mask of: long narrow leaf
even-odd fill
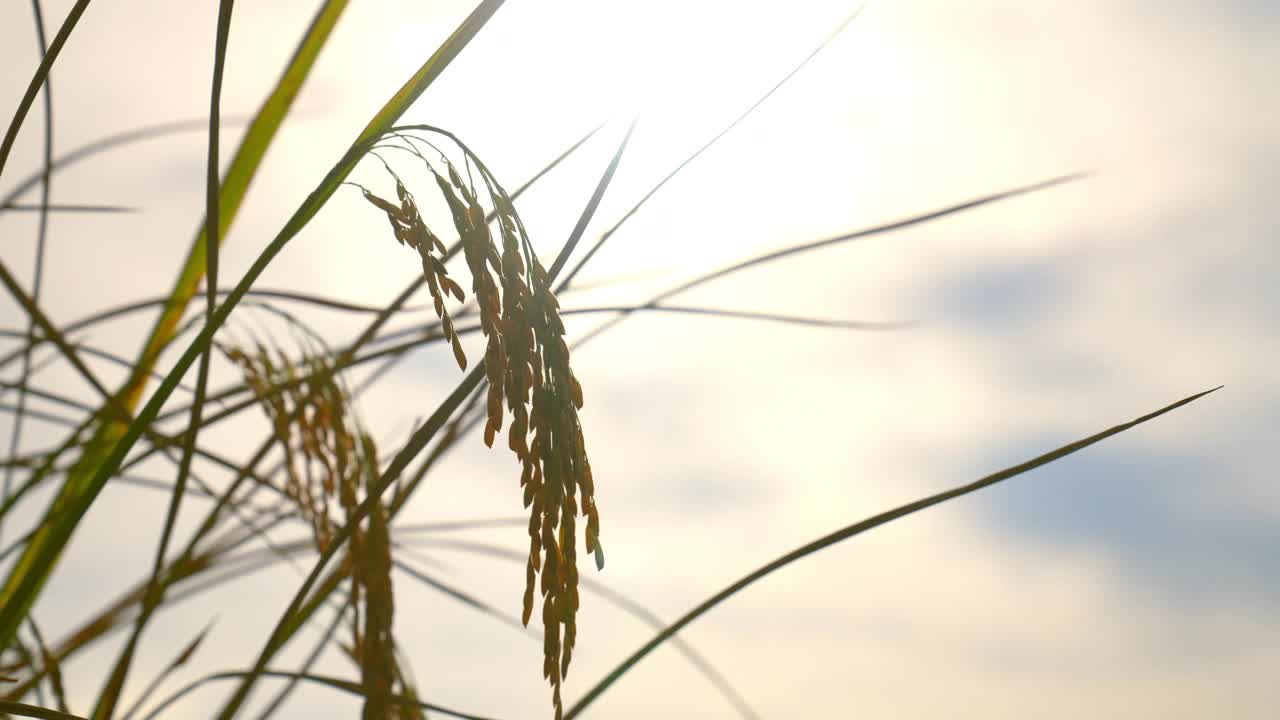
[[[564,714],[565,720],[575,717],[625,673],[653,650],[706,612],[754,582],[791,563],[849,538],[919,511],[974,492],[1019,475],[1059,459],[1188,404],[1221,388],[1220,386],[1190,396],[1130,421],[1123,423],[964,485],[897,507],[853,524],[817,539],[778,558],[743,577],[698,605],[642,646],[594,686]]]
[[[0,701],[0,713],[4,713],[23,717],[36,718],[42,720],[86,720],[84,718],[55,710],[18,702],[6,701]]]
[[[1017,197],[1037,192],[1088,177],[1090,173],[1072,173],[982,196],[941,208],[868,228],[791,246],[736,262],[686,281],[654,296],[639,307],[653,307],[667,299],[701,285],[737,272],[795,255],[839,244],[894,232]],[[635,310],[623,310],[621,314],[594,329],[577,340],[573,347],[583,344],[616,325]]]
[[[1,177],[8,158],[27,113],[34,101],[36,95],[45,81],[57,57],[89,4],[89,0],[77,0],[44,55],[25,92],[0,144],[0,175]]]

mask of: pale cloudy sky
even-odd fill
[[[856,320],[913,322],[910,330],[859,333],[670,315],[634,317],[575,354],[610,563],[598,579],[670,619],[780,553],[889,506],[979,477],[1213,385],[1226,389],[1174,414],[1007,484],[894,524],[783,569],[715,610],[684,633],[765,717],[1272,717],[1280,699],[1273,677],[1280,660],[1279,394],[1276,383],[1280,145],[1280,103],[1272,86],[1280,63],[1280,8],[1268,2],[880,0],[759,110],[657,195],[601,252],[582,278],[612,285],[564,299],[566,308],[631,301],[750,254],[877,224],[1071,171],[1094,171],[1090,179],[887,236],[796,257],[708,285],[678,299],[689,304]],[[405,117],[458,132],[510,189],[600,121],[606,129],[519,205],[540,250],[555,252],[635,111],[641,123],[587,239],[593,239],[671,168],[784,75],[855,8],[854,2],[512,2]],[[139,206],[130,216],[57,216],[52,223],[43,307],[63,324],[105,305],[165,293],[203,209],[204,141],[198,132],[103,155],[55,177],[54,201]],[[466,3],[355,2],[316,67],[224,246],[222,277],[234,282],[373,113],[470,9]],[[56,149],[65,151],[107,134],[206,113],[216,3],[94,3],[54,70]],[[501,719],[548,716],[538,643],[399,575],[397,627],[426,698]],[[386,303],[417,271],[354,192],[336,195],[263,277],[263,286],[302,289],[372,304]],[[56,638],[148,565],[165,496],[111,487],[88,517],[36,612]],[[246,666],[297,586],[299,571],[286,568],[210,594],[156,621],[137,676],[164,665],[177,645],[219,617],[196,665],[203,671]],[[251,114],[285,62],[315,3],[238,3],[222,107],[229,116]],[[599,700],[586,717],[735,717],[733,708],[674,651],[660,649]],[[446,462],[408,521],[520,515],[515,466],[475,438]],[[381,437],[398,438],[458,380],[446,350],[417,353],[363,399],[361,413]],[[648,627],[588,594],[566,697],[572,700],[652,634]],[[515,617],[524,576],[520,566],[437,547],[437,573]],[[13,107],[37,62],[27,3],[0,6],[0,94]],[[68,664],[71,709],[87,712],[116,649],[111,641]],[[35,221],[29,214],[0,214],[3,262],[29,284]],[[38,166],[41,114],[35,108],[0,182],[0,193]],[[291,716],[350,717],[359,704],[325,689],[300,693]],[[91,334],[92,342],[130,355],[150,320],[139,317]],[[334,345],[349,341],[364,322],[347,316],[314,317]],[[170,716],[203,718],[225,690],[209,688]],[[520,550],[524,530],[509,527],[465,536]],[[258,442],[245,426],[211,436],[234,454]],[[55,365],[37,377],[42,385],[80,393],[71,373]],[[51,445],[58,429],[30,423],[29,448]],[[0,326],[19,329],[23,317],[9,298],[0,301]],[[45,2],[50,22],[61,20],[70,2]],[[336,654],[322,669],[350,675]],[[356,177],[381,181],[373,164]],[[113,384],[119,370],[94,365]]]

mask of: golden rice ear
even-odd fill
[[[426,241],[426,227],[420,222],[415,222],[414,224],[405,229],[397,236],[403,243],[416,250],[423,248],[430,248]]]
[[[533,582],[536,571],[532,563],[530,561],[527,565],[526,577],[527,581],[526,586],[526,591],[523,598],[522,616],[521,617],[522,623],[526,628],[531,617],[533,608]]]
[[[397,241],[402,245],[405,243],[405,239],[403,235],[404,231],[403,227],[396,221],[395,217],[388,213],[386,216],[393,230],[393,234]]]
[[[476,200],[475,196],[467,185],[463,181],[453,165],[450,163],[447,168],[451,184],[459,190],[468,204],[474,204]]]
[[[502,404],[503,397],[500,389],[493,391],[499,386],[491,385],[491,391],[488,395],[487,403],[488,421],[493,425],[495,432],[501,430],[503,421],[504,414]],[[488,442],[489,446],[492,447],[492,442]]]
[[[542,600],[544,634],[544,675],[552,686],[556,717],[562,716],[561,685],[571,663],[577,633],[576,616],[579,605],[576,537],[577,517],[586,517],[585,548],[603,566],[594,490],[577,411],[583,407],[583,387],[572,371],[564,325],[546,271],[533,252],[523,225],[504,190],[470,152],[459,144],[469,163],[463,173],[450,162],[426,164],[450,212],[459,237],[486,346],[482,364],[489,387],[484,442],[490,448],[503,426],[505,410],[512,412],[507,444],[521,464],[522,501],[529,512],[529,549],[521,621],[527,625],[535,608],[535,582]],[[444,268],[445,244],[426,227],[411,192],[395,177],[399,206],[365,191],[367,200],[386,213],[397,239],[421,254],[423,270],[441,326],[460,368],[465,370],[468,362],[445,306],[448,295],[461,302],[468,296]],[[499,223],[492,229],[470,174],[478,170],[486,202],[490,202]]]
[[[513,419],[508,432],[509,438],[508,447],[516,454],[519,459],[523,460],[527,450],[526,442],[527,428],[527,420],[517,414]]]
[[[570,370],[569,377],[569,381],[571,394],[574,406],[578,409],[582,409],[584,404],[582,388],[579,382]]]
[[[408,224],[408,220],[403,215],[401,209],[394,204],[362,188],[362,193],[366,200],[380,209],[396,220],[400,221],[405,224]]]
[[[465,370],[467,365],[467,361],[460,343],[455,333],[452,339],[452,347],[455,358],[459,366],[460,370]]]
[[[440,281],[446,292],[450,293],[460,302],[465,300],[465,296],[461,286],[452,279],[446,275],[441,275]]]
[[[483,230],[487,236],[488,234],[487,229],[486,214],[482,207],[472,202],[467,208],[467,218],[472,228],[476,229],[478,232]]]
[[[594,555],[596,567],[598,571],[603,571],[605,564],[605,556],[602,547],[597,539],[590,553]]]

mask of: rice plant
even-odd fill
[[[57,158],[45,151],[41,168],[21,182],[8,161],[17,141],[34,142],[39,133],[20,133],[37,98],[46,98],[45,118],[55,113],[47,87],[61,51],[94,16],[77,0],[46,44],[40,0],[33,3],[43,53],[0,144],[0,213],[39,212],[35,283],[27,288],[0,258],[0,281],[24,313],[2,360],[12,423],[1,513],[5,580],[0,588],[0,711],[22,717],[161,717],[188,693],[214,682],[233,686],[209,715],[226,718],[248,715],[250,694],[268,679],[285,681],[258,714],[288,716],[292,692],[304,682],[359,696],[364,718],[478,717],[467,709],[436,703],[415,684],[394,620],[406,612],[397,590],[409,576],[432,585],[455,601],[507,623],[517,606],[520,626],[541,625],[542,676],[550,686],[550,708],[529,708],[527,716],[575,717],[653,650],[670,642],[747,718],[756,715],[738,689],[677,633],[719,603],[796,560],[897,519],[1025,473],[1197,399],[1200,393],[964,485],[860,520],[775,558],[668,624],[608,587],[601,528],[614,480],[593,477],[585,440],[614,432],[580,416],[592,388],[570,361],[574,349],[639,313],[681,313],[849,329],[890,329],[887,324],[702,308],[672,303],[674,296],[748,268],[930,222],[1077,180],[1072,174],[967,200],[902,219],[753,256],[725,258],[721,266],[628,306],[584,307],[567,304],[579,273],[606,243],[659,189],[758,107],[858,16],[858,8],[821,45],[662,179],[584,251],[578,251],[616,174],[623,173],[633,120],[554,255],[541,257],[521,215],[521,194],[588,143],[595,131],[562,151],[524,186],[489,170],[495,159],[468,145],[466,129],[399,123],[416,102],[485,29],[504,2],[482,0],[386,101],[302,200],[234,286],[220,285],[219,250],[300,90],[342,19],[346,1],[321,2],[273,89],[250,119],[228,165],[220,166],[221,95],[234,9],[231,0],[220,1],[208,124],[205,215],[167,294],[154,300],[125,299],[75,323],[59,323],[42,307],[40,285],[46,218],[60,212],[128,212],[126,207],[50,203],[48,191],[59,171],[97,152],[192,128],[185,123],[165,123],[110,137]],[[498,607],[414,568],[411,540],[417,531],[401,514],[441,460],[466,441],[492,447],[500,438],[513,456],[510,487],[528,516],[496,523],[505,533],[526,533],[522,600]],[[147,461],[168,462],[168,475],[155,483],[170,497],[150,570],[112,602],[86,602],[82,623],[62,637],[46,638],[36,622],[48,583],[74,534],[95,512],[107,484],[134,482]],[[380,242],[395,243],[417,277],[387,306],[365,307],[298,291],[261,289],[258,281],[277,256],[330,204],[343,204]],[[311,567],[294,588],[288,607],[257,608],[275,621],[265,638],[244,636],[245,666],[211,674],[196,668],[210,626],[196,623],[179,644],[148,630],[155,619],[190,596],[241,581],[248,573],[301,561]],[[360,416],[351,371],[378,364],[372,383],[412,351],[449,356],[464,375],[444,397],[416,396],[412,402],[431,409],[402,441],[379,440],[388,430]],[[563,696],[574,652],[609,630],[578,623],[580,606],[608,599],[653,625],[653,637],[573,701]],[[133,358],[114,357],[85,343],[86,331],[143,311],[156,311],[151,330]],[[109,647],[92,706],[71,706],[61,670],[65,663]],[[343,345],[311,327],[304,314],[281,309],[285,305],[359,312],[370,319],[356,339]],[[220,422],[257,417],[267,426],[255,451],[224,450],[206,439]],[[94,393],[88,400],[37,381],[49,363],[70,368]],[[433,319],[400,331],[386,328],[425,287]],[[39,418],[59,426],[58,445],[32,451],[22,441],[23,426]],[[301,644],[304,628],[323,638],[297,670],[277,665],[286,646]],[[312,671],[316,659],[332,651],[348,660],[352,675],[340,678]],[[215,363],[238,371],[240,380],[221,390],[209,387]],[[608,321],[575,336],[565,318],[609,314]],[[147,678],[139,657],[175,648],[170,660]],[[96,368],[109,361],[125,366],[125,379],[111,387]],[[197,461],[221,468],[226,478],[210,482],[193,471]],[[468,358],[463,339],[474,334],[484,343],[482,358]],[[274,531],[300,528],[304,538],[281,544]],[[477,103],[487,98],[498,78],[477,83]],[[57,404],[63,414],[41,413],[31,400]],[[35,187],[44,190],[40,203],[22,201]],[[613,534],[610,543],[644,543]],[[175,674],[197,678],[181,686]]]

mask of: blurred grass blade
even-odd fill
[[[35,641],[40,657],[41,669],[49,676],[51,690],[60,712],[69,713],[62,673],[60,664],[57,658],[48,648],[35,622],[29,616],[28,621],[28,627]]]
[[[1046,180],[982,196],[906,218],[840,235],[791,246],[743,260],[699,276],[658,294],[639,307],[644,308],[654,307],[669,298],[698,286],[740,271],[806,252],[834,245],[898,231],[991,204],[1065,184],[1089,177],[1091,173],[1071,173]],[[571,347],[577,347],[613,327],[633,313],[636,309],[626,309],[618,316],[602,324],[579,338]]]
[[[327,648],[331,645],[334,637],[347,611],[350,607],[349,599],[347,604],[342,605],[334,614],[334,618],[308,656],[300,666],[299,675],[309,674],[311,670]],[[258,715],[258,720],[267,720],[279,709],[300,683],[300,676],[290,679]]]
[[[277,289],[258,289],[247,291],[246,297],[285,300],[345,312],[369,314],[378,313],[384,309],[380,306],[366,305],[343,301],[308,293]],[[137,312],[167,305],[169,301],[167,297],[154,297],[100,310],[62,326],[64,334],[91,327],[101,322]],[[0,358],[0,369],[19,359],[26,345]],[[404,312],[415,312],[425,309],[430,306],[409,306],[400,310]],[[133,368],[133,363],[111,355],[114,361],[128,368]],[[12,331],[14,337],[25,338],[25,334],[0,328],[0,335],[7,335]],[[220,297],[231,294],[231,288],[218,289]],[[35,340],[36,345],[47,341],[42,335],[36,335]],[[151,374],[153,378],[164,378],[153,370]],[[83,351],[85,347],[72,345]]]
[[[54,159],[51,170],[55,172],[105,151],[135,143],[180,133],[207,129],[207,119],[199,119],[174,121],[139,127],[134,129],[109,135],[82,145]],[[40,183],[44,173],[42,169],[23,178],[0,201],[0,206],[10,206],[29,189]],[[242,124],[246,119],[242,117],[224,119],[223,127],[233,124]]]
[[[887,322],[843,320],[804,316],[787,315],[727,309],[674,305],[647,305],[576,308],[561,311],[563,315],[610,313],[650,312],[678,314],[759,321],[814,327],[856,330],[879,331],[900,330],[912,328],[915,324],[908,322]],[[456,332],[465,333],[470,328],[459,328]]]
[[[680,636],[669,638],[673,648],[682,655],[715,687],[745,720],[756,720],[761,717],[750,705],[742,695],[713,664]],[[584,575],[578,579],[584,588],[600,596],[606,601],[657,631],[663,630],[667,625],[653,611],[619,591]],[[481,542],[443,539],[428,539],[418,544],[432,548],[480,554],[522,564],[527,563],[527,555],[501,546]]]
[[[43,333],[45,337],[51,340],[60,352],[87,383],[105,400],[109,410],[113,411],[118,417],[127,417],[127,414],[119,404],[112,402],[113,398],[96,376],[83,362],[62,334],[24,291],[3,262],[0,260],[0,281],[24,312]],[[4,643],[0,641],[0,647],[4,647]]]
[[[23,717],[36,718],[44,720],[86,720],[84,718],[59,711],[23,703],[8,701],[0,701],[0,713]]]
[[[359,683],[334,677],[313,674],[265,669],[253,674],[270,678],[293,679],[329,687],[357,696],[365,696]],[[147,715],[142,720],[154,720],[171,705],[185,696],[209,683],[225,680],[246,678],[250,673],[242,671],[231,671],[211,674],[194,681],[167,698]],[[416,707],[461,720],[495,720],[422,701],[401,695],[392,695],[387,698],[389,703],[402,707]]]
[[[37,532],[11,570],[0,593],[0,648],[7,645],[44,583],[76,525],[131,445],[155,415],[132,422],[127,429],[122,422],[103,420],[55,498]],[[223,228],[229,227],[252,177],[298,91],[346,4],[345,0],[329,0],[321,8],[282,77],[250,125],[229,167],[222,187],[219,219]],[[205,269],[204,229],[200,231],[165,310],[155,325],[129,380],[115,398],[127,412],[135,408],[161,350],[167,345]],[[152,402],[156,411],[189,367],[190,361],[170,373],[171,386],[163,383]],[[207,346],[214,328],[210,326],[202,337]],[[238,298],[228,299],[228,312]],[[246,278],[241,293],[253,278]],[[56,38],[49,55],[55,55]],[[69,31],[65,24],[59,38]]]
[[[419,582],[461,603],[510,627],[523,634],[527,634],[527,628],[516,618],[504,614],[497,609],[468,593],[452,586],[411,565],[403,559],[397,559],[392,561],[395,567]],[[527,558],[521,557],[522,562]]]
[[[214,621],[210,621],[195,637],[169,664],[156,675],[123,716],[124,720],[131,718],[138,710],[154,693],[161,683],[175,671],[187,663],[197,650],[213,626]]]
[[[1190,403],[1222,388],[1218,387],[1195,394],[1133,420],[1117,425],[1034,458],[971,482],[870,517],[815,540],[780,557],[743,577],[699,605],[662,631],[630,656],[593,687],[564,714],[565,720],[575,717],[625,673],[653,650],[709,610],[761,578],[795,561],[849,538],[919,511],[968,494],[1022,474],[1076,452]]]
[[[0,176],[3,176],[3,171],[16,138],[36,95],[47,78],[52,66],[89,3],[89,0],[78,0],[68,14],[57,34],[50,44],[28,86],[10,123],[3,139],[0,143]]]
[[[0,206],[0,211],[43,212],[92,213],[128,213],[137,212],[139,208],[124,206],[96,205],[86,204],[53,204],[49,205],[10,204]]]
[[[670,297],[719,278],[753,267],[791,256],[837,244],[897,231],[991,204],[1077,181],[1088,177],[1090,173],[1072,173],[979,197],[923,214],[865,229],[781,249],[738,262],[688,281],[663,293],[649,304],[655,304]]]

